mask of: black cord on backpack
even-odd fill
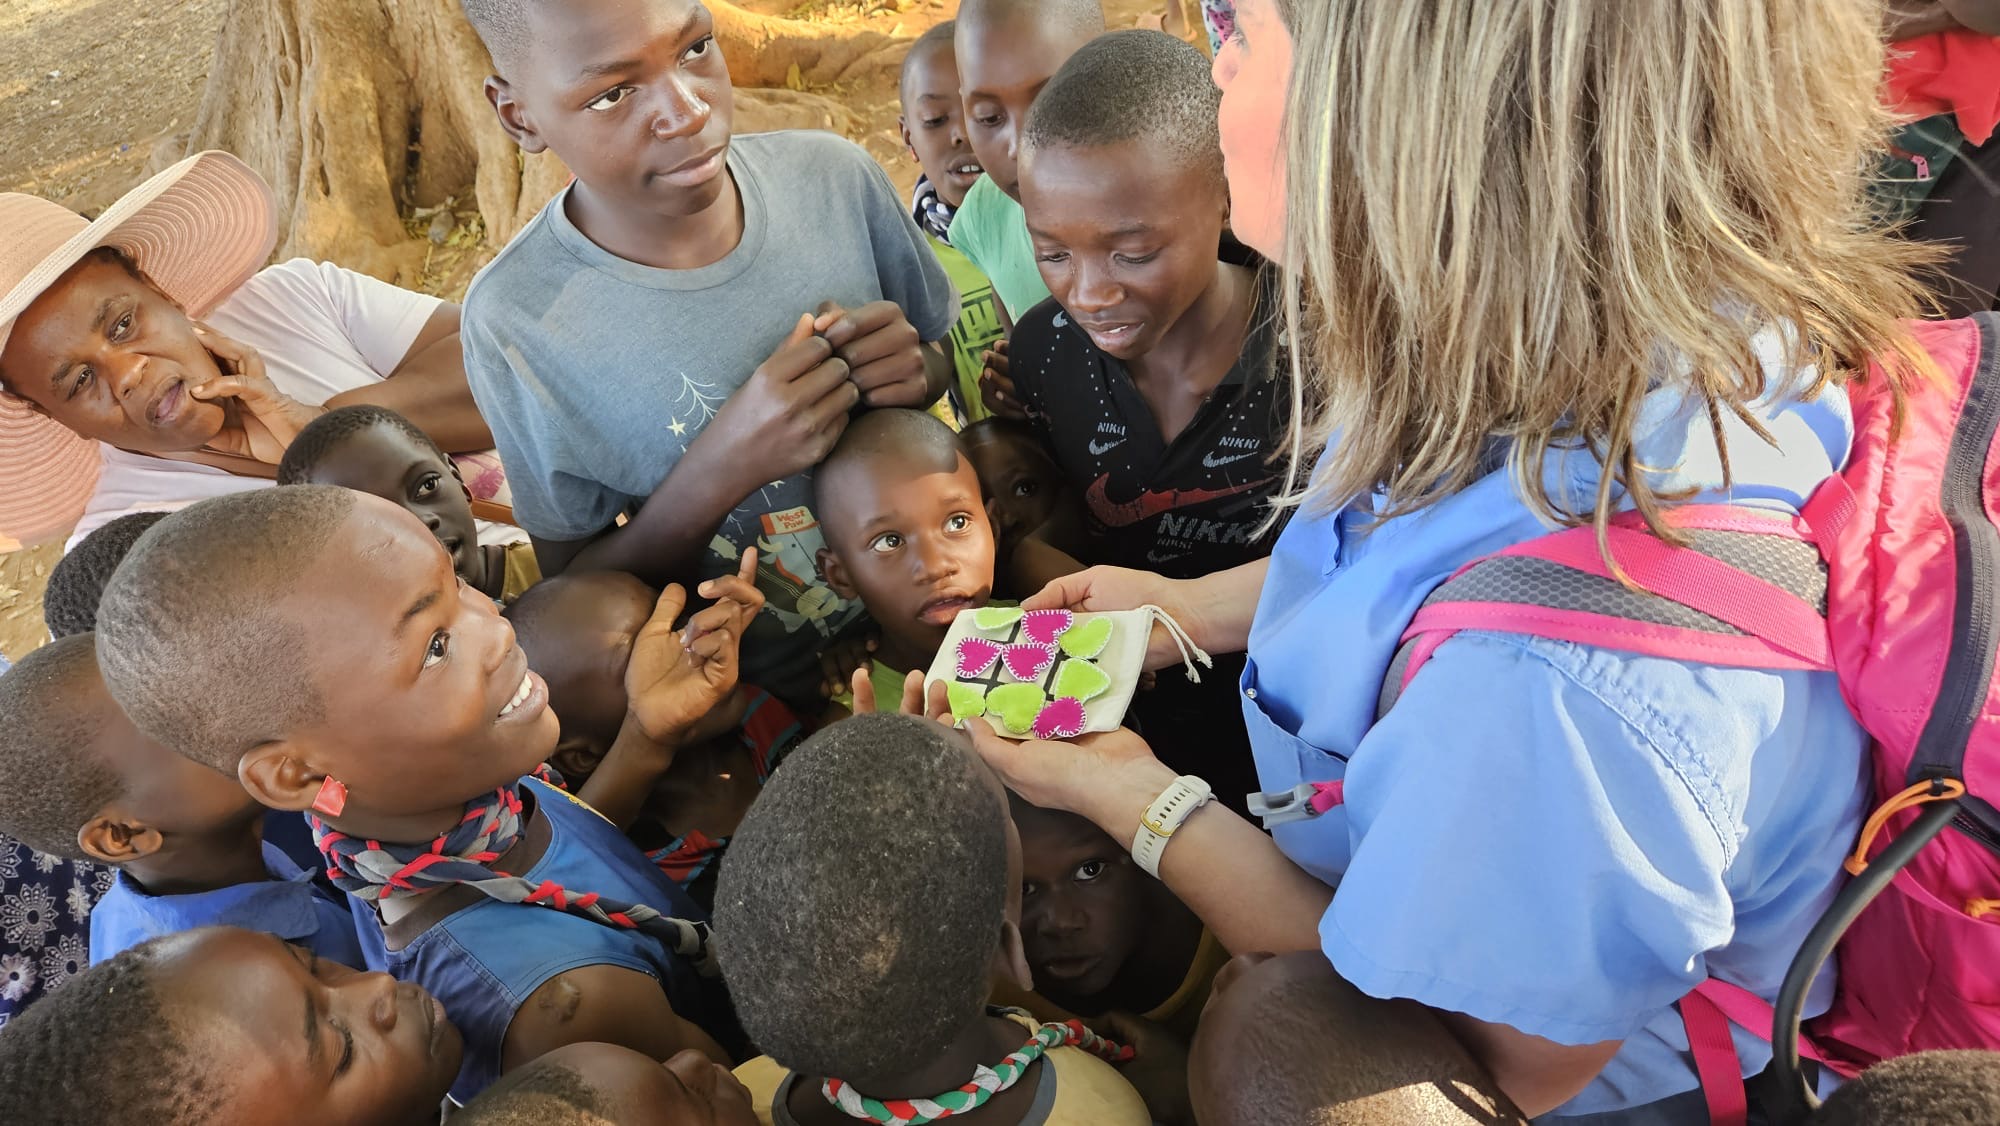
[[[1811,985],[1834,948],[1861,912],[1880,894],[1915,855],[1939,835],[1959,812],[1958,799],[1931,802],[1914,822],[1848,882],[1808,934],[1788,970],[1774,1005],[1773,1052],[1773,1080],[1769,1087],[1776,1104],[1764,1108],[1774,1126],[1801,1126],[1820,1103],[1802,1072],[1798,1047],[1804,1004]]]

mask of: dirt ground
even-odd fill
[[[228,0],[170,0],[163,4],[135,5],[108,0],[0,0],[0,101],[0,191],[22,191],[54,199],[90,215],[145,177],[156,155],[178,154],[178,135],[191,121],[211,65],[214,41],[228,10]],[[760,12],[912,37],[955,13],[957,0],[745,0],[741,6]],[[39,598],[60,545],[0,555],[0,652],[15,660],[43,641]],[[879,159],[900,188],[907,191],[918,176],[897,135],[897,100],[892,76],[868,85],[811,90],[839,101],[855,115],[847,133]],[[495,247],[471,247],[469,259],[437,274],[437,290],[452,298]],[[1158,0],[1106,0],[1108,23],[1127,28],[1161,7]]]

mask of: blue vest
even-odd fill
[[[691,965],[656,938],[547,907],[483,900],[448,915],[401,950],[388,951],[389,971],[398,979],[417,983],[436,996],[464,1038],[464,1060],[450,1093],[462,1105],[499,1077],[504,1037],[517,1009],[536,989],[563,972],[593,965],[614,965],[642,972],[657,980],[679,1015],[709,1029],[727,1014],[720,983],[701,980]],[[533,778],[521,782],[551,826],[551,837],[543,856],[522,876],[531,882],[552,881],[573,893],[594,892],[653,907],[668,915],[704,921],[708,914],[645,858],[644,854],[587,804]]]

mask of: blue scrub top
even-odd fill
[[[1711,974],[1772,999],[1804,934],[1833,897],[1868,794],[1864,735],[1843,704],[1832,674],[1716,668],[1513,635],[1466,632],[1442,644],[1382,723],[1373,721],[1379,689],[1399,638],[1421,601],[1463,563],[1546,532],[1502,468],[1421,513],[1368,524],[1373,512],[1300,513],[1277,543],[1250,637],[1242,699],[1262,786],[1283,791],[1302,781],[1345,780],[1345,807],[1274,832],[1286,855],[1338,889],[1320,928],[1322,948],[1340,974],[1373,996],[1408,998],[1571,1045],[1623,1039],[1617,1058],[1557,1116],[1619,1112],[1698,1087],[1673,1003]],[[1845,460],[1853,428],[1843,392],[1797,401],[1810,373],[1786,380],[1774,331],[1757,338],[1774,393],[1752,410],[1778,440],[1774,449],[1733,419],[1724,426],[1735,483],[1726,489],[1706,413],[1672,384],[1648,394],[1638,429],[1638,455],[1663,489],[1695,488],[1698,499],[1792,512]],[[1580,511],[1593,505],[1600,468],[1582,452],[1553,453],[1543,467],[1554,496]],[[1767,1066],[1769,1045],[1738,1029],[1738,1048],[1746,1076]],[[1816,985],[1808,1011],[1823,1011],[1833,995],[1830,971]]]

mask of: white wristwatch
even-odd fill
[[[1159,860],[1169,840],[1189,815],[1213,798],[1209,784],[1197,777],[1184,775],[1178,777],[1147,809],[1132,843],[1131,854],[1141,868],[1155,879],[1159,877]]]

